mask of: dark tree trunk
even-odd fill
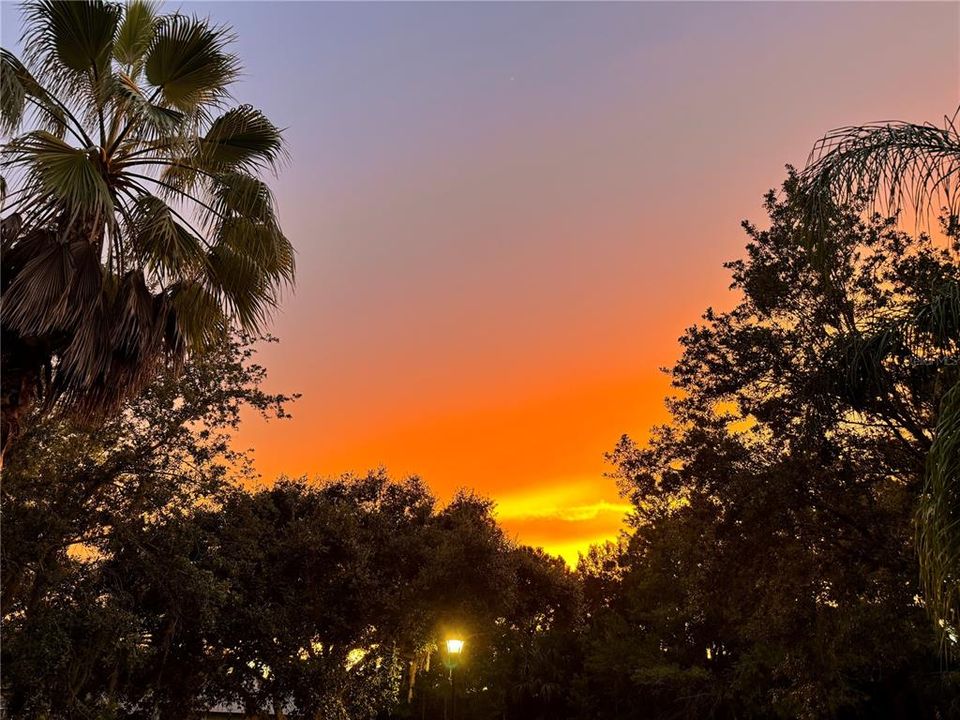
[[[49,355],[40,344],[27,341],[15,332],[3,327],[0,331],[0,466],[20,431],[26,417],[34,407],[40,394],[45,368],[49,367]],[[0,220],[0,256],[3,260],[0,275],[0,293],[5,294],[23,263],[23,257],[18,261],[8,261],[22,228],[22,218],[16,213]]]
[[[22,429],[27,417],[35,407],[40,396],[44,380],[45,369],[49,363],[48,354],[41,348],[26,342],[15,333],[3,331],[0,337],[0,356],[2,364],[0,368],[0,466]]]

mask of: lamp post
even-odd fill
[[[456,714],[456,697],[454,671],[458,664],[464,647],[464,640],[456,637],[446,639],[446,650],[447,654],[446,663],[449,670],[449,676],[451,700],[451,707],[450,720],[455,720]]]

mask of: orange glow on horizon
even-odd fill
[[[331,477],[347,472],[360,473],[383,466],[396,478],[417,474],[431,486],[441,502],[446,502],[458,488],[474,489],[496,501],[496,516],[510,538],[526,544],[537,545],[575,565],[579,551],[617,535],[630,505],[620,498],[603,457],[626,430],[642,440],[648,427],[668,418],[661,399],[669,390],[667,377],[655,371],[647,379],[587,383],[525,398],[502,399],[479,409],[443,410],[414,422],[383,428],[375,435],[361,422],[352,427],[340,423],[329,437],[304,437],[296,403],[293,407],[294,420],[264,423],[252,417],[246,418],[237,446],[256,443],[257,466],[267,482],[280,474]]]
[[[247,416],[238,438],[239,447],[253,447],[265,483],[280,475],[326,477],[384,466],[394,478],[418,474],[444,503],[460,486],[473,489],[498,503],[498,516],[509,536],[573,560],[591,544],[617,536],[625,509],[603,457],[625,433],[642,442],[652,425],[667,420],[668,379],[657,370],[677,360],[679,335],[710,305],[721,311],[735,303],[724,262],[744,255],[743,218],[765,226],[761,197],[785,178],[784,164],[802,167],[814,142],[831,128],[886,119],[935,122],[955,109],[960,92],[960,5],[948,3],[805,3],[394,4],[280,3],[268,7],[282,22],[263,23],[264,3],[222,3],[213,15],[235,27],[251,76],[240,85],[241,100],[264,108],[287,131],[291,160],[274,185],[284,231],[297,247],[298,288],[283,304],[272,331],[282,340],[257,358],[270,370],[269,390],[304,393],[289,421],[266,423]],[[310,34],[309,42],[289,43],[287,35],[298,28]],[[890,48],[911,47],[909,57]]]

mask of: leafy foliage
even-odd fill
[[[957,615],[960,604],[960,578],[957,574],[960,563],[960,465],[960,382],[943,397],[940,417],[936,430],[936,437],[928,457],[926,481],[918,515],[918,544],[926,602],[939,622],[944,647],[948,655],[956,655],[960,620]]]
[[[960,178],[960,140],[955,117],[944,119],[943,128],[931,124],[893,123],[844,128],[831,132],[816,144],[801,178],[808,216],[806,239],[821,270],[829,273],[829,238],[824,208],[835,202],[845,203],[857,199],[879,201],[890,215],[908,207],[916,213],[918,222],[945,204],[950,222],[955,224],[958,211],[957,183]],[[955,514],[957,488],[955,432],[949,423],[938,429],[928,462],[929,476],[922,508],[918,515],[918,533],[921,571],[934,620],[946,639],[957,634],[955,628],[960,598],[960,533],[950,518]],[[912,317],[925,330],[945,340],[960,337],[960,281],[955,277],[939,285],[930,304]],[[948,227],[948,234],[956,237],[956,227]],[[947,406],[944,413],[949,416],[953,411]],[[908,349],[912,338],[906,337]]]
[[[232,33],[205,20],[177,13],[158,15],[153,4],[135,0],[123,6],[98,0],[71,2],[39,0],[25,4],[24,63],[4,49],[0,58],[2,128],[11,135],[2,148],[6,213],[3,240],[3,432],[5,448],[35,405],[90,414],[114,410],[148,381],[159,363],[180,364],[188,354],[205,348],[233,327],[252,332],[261,330],[294,274],[294,251],[279,226],[274,200],[260,173],[277,169],[285,157],[281,132],[258,110],[248,106],[228,108],[229,88],[239,75],[240,63],[230,51]]]
[[[798,177],[790,175],[780,196],[768,195],[769,229],[745,225],[749,240],[746,259],[728,264],[742,299],[730,312],[711,311],[682,337],[684,352],[671,374],[680,396],[670,402],[675,421],[657,430],[645,448],[624,439],[611,455],[623,491],[634,502],[633,533],[624,548],[597,555],[581,569],[589,593],[584,668],[576,684],[586,716],[605,718],[686,717],[946,717],[957,711],[957,687],[952,676],[939,674],[936,634],[926,621],[920,586],[913,568],[913,514],[923,486],[924,465],[947,389],[956,381],[960,336],[938,319],[960,276],[954,250],[899,232],[890,220],[861,218],[857,208],[832,207],[827,214],[831,271],[828,277],[801,241],[808,235],[807,194]]]
[[[60,417],[42,419],[28,428],[5,459],[2,481],[3,512],[0,577],[4,623],[3,660],[6,710],[32,717],[50,707],[71,717],[102,710],[111,686],[118,684],[125,669],[142,661],[145,616],[124,601],[132,590],[120,577],[107,574],[105,565],[121,536],[137,547],[159,526],[177,523],[194,509],[216,503],[227,487],[256,479],[246,456],[231,449],[230,439],[245,407],[272,417],[285,417],[289,396],[265,393],[259,388],[266,370],[253,362],[254,349],[246,338],[233,338],[192,359],[179,377],[166,370],[136,398],[127,401],[119,415],[93,423]],[[189,575],[178,574],[166,579],[167,584],[185,581]]]
[[[956,184],[960,176],[960,135],[956,112],[953,117],[944,117],[942,128],[931,123],[919,124],[901,122],[881,123],[840,128],[830,132],[815,144],[802,178],[808,196],[807,207],[812,211],[810,221],[820,240],[824,238],[817,223],[819,212],[834,203],[848,204],[865,197],[875,202],[878,210],[890,216],[910,207],[920,216],[931,211],[938,212],[943,204],[948,206],[952,215],[959,210]]]
[[[399,714],[439,705],[447,696],[447,679],[441,664],[427,662],[448,630],[467,632],[469,650],[461,687],[464,698],[492,685],[499,690],[481,697],[487,708],[556,706],[559,694],[544,672],[561,648],[573,648],[579,593],[573,574],[559,560],[510,544],[493,519],[491,502],[464,492],[441,509],[420,480],[392,481],[382,472],[315,483],[283,479],[269,489],[248,489],[256,480],[246,455],[231,449],[230,438],[244,407],[284,418],[289,397],[259,390],[264,374],[246,340],[239,338],[190,360],[179,377],[166,370],[114,418],[88,423],[65,417],[45,418],[29,427],[10,451],[3,472],[2,576],[4,703],[10,717],[192,717],[205,708],[224,705],[261,713],[279,710],[289,717],[374,718],[394,707]],[[520,690],[507,692],[515,675],[525,678]]]

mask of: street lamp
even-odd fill
[[[449,669],[449,676],[451,699],[451,709],[450,720],[455,720],[456,714],[456,698],[454,672],[462,653],[464,645],[464,640],[456,637],[452,637],[447,639],[445,643],[447,652],[447,656],[446,663]]]

